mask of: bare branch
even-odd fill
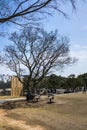
[[[1,0],[0,5],[0,23],[11,22],[20,26],[21,24],[25,25],[24,24],[30,24],[31,14],[35,17],[38,17],[38,20],[41,16],[43,19],[43,14],[49,15],[53,15],[53,12],[51,11],[55,11],[58,12],[62,14],[66,17],[67,16],[66,12],[63,11],[60,7],[63,3],[63,6],[66,2],[67,1],[62,0],[58,1],[58,0],[33,0],[34,1],[26,0],[17,1],[13,0],[10,1],[8,0],[7,1],[5,0],[3,5],[3,0]],[[74,10],[76,9],[76,2],[78,1],[74,0],[68,0],[67,3],[68,3],[68,1],[70,2]],[[19,19],[24,19],[26,18],[27,22],[28,23],[25,23],[25,20],[24,21],[24,23],[19,23],[22,21]]]
[[[69,41],[67,37],[62,37],[58,35],[57,31],[48,33],[42,29],[29,27],[29,28],[22,29],[24,30],[18,34],[17,33],[13,33],[10,38],[10,39],[13,43],[13,44],[6,47],[5,50],[6,55],[5,56],[6,61],[5,62],[10,69],[15,72],[20,80],[22,80],[19,78],[25,74],[28,74],[27,79],[27,87],[31,86],[31,81],[32,81],[32,85],[38,84],[49,72],[56,69],[57,68],[58,70],[62,68],[66,65],[71,64],[69,65],[73,64],[74,59],[70,57],[69,54],[69,44],[68,46]],[[33,81],[31,80],[33,79]]]

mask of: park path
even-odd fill
[[[26,98],[24,97],[20,97],[22,98],[10,98],[4,99],[0,99],[0,104],[1,104],[8,101],[13,101],[22,100],[26,100]]]

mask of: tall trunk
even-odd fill
[[[27,76],[29,77],[25,77],[27,78],[24,82],[24,86],[26,87],[27,93],[27,94],[31,94],[30,87],[30,76]]]

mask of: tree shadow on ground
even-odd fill
[[[4,103],[0,104],[0,108],[7,109],[9,110],[12,109],[23,107],[24,108],[25,106],[25,108],[30,106],[33,105],[31,106],[36,106],[38,104],[34,101],[27,102],[26,100],[24,101],[8,101]]]
[[[46,104],[51,104],[56,103],[54,101],[48,102],[50,101],[37,101],[39,102],[35,101],[31,101],[21,100],[22,101],[18,100],[20,101],[8,101],[1,104],[0,103],[0,108],[3,109],[9,109],[7,110],[18,108],[29,108],[30,107],[35,108],[38,107],[36,108],[43,106],[48,105]]]

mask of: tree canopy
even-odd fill
[[[71,58],[69,55],[69,41],[67,37],[58,35],[58,32],[56,31],[52,32],[54,31],[49,32],[49,33],[40,28],[34,28],[30,27],[28,28],[23,29],[23,31],[18,34],[19,33],[12,33],[10,39],[13,43],[12,45],[6,46],[5,51],[5,63],[10,69],[16,73],[16,74],[20,81],[21,79],[21,77],[26,74],[28,75],[27,80],[27,86],[28,88],[31,83],[31,79],[33,81],[32,84],[33,82],[32,86],[34,86],[40,82],[45,76],[52,72],[56,70],[57,71],[58,69],[58,71],[66,65],[71,64],[72,64],[75,62],[75,58]]]

